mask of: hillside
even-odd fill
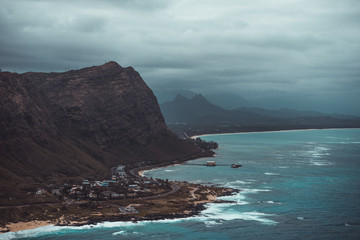
[[[57,185],[63,182],[80,181],[84,178],[94,179],[110,175],[110,168],[119,164],[132,165],[144,165],[162,162],[167,162],[205,155],[199,148],[188,142],[178,139],[166,126],[155,96],[135,70],[131,67],[123,68],[115,62],[109,62],[101,66],[97,66],[61,73],[30,73],[19,74],[7,72],[0,72],[0,183],[0,200],[25,197],[25,192],[32,191],[39,186],[52,184]]]

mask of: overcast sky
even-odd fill
[[[360,101],[360,0],[107,0],[58,0],[0,0],[0,68],[4,71],[63,71],[102,64],[106,61],[114,60],[124,67],[132,65],[152,88],[189,89],[199,92],[224,91],[235,92],[250,98],[255,94],[303,94],[323,96],[351,97]]]

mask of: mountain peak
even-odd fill
[[[108,69],[122,68],[117,62],[113,61],[109,61],[109,62],[104,63],[106,64],[101,65],[101,68],[105,70]]]
[[[195,102],[204,102],[209,103],[207,99],[201,94],[198,94],[194,96],[191,100]]]

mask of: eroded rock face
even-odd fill
[[[55,116],[55,123],[58,127],[67,134],[78,137],[83,137],[92,140],[104,148],[110,147],[119,143],[124,144],[134,144],[147,145],[152,138],[157,138],[163,135],[171,136],[165,124],[155,97],[152,92],[144,82],[138,73],[132,68],[123,68],[115,62],[110,62],[102,66],[88,68],[77,71],[72,71],[62,74],[42,74],[43,79],[36,77],[36,84],[42,92],[44,92],[54,104],[56,109],[53,113]],[[33,74],[29,73],[23,77],[32,78]]]
[[[103,65],[62,73],[30,73],[20,74],[5,72],[0,73],[0,127],[1,155],[0,178],[2,182],[12,179],[21,181],[25,179],[33,180],[35,175],[40,179],[53,177],[62,178],[73,176],[104,175],[109,173],[108,168],[120,163],[130,164],[134,162],[143,162],[150,163],[187,158],[201,153],[200,149],[189,143],[178,139],[166,126],[155,96],[136,71],[132,67],[124,68],[114,62],[110,62]]]

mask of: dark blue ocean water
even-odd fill
[[[208,167],[202,166],[180,165],[145,172],[147,176],[172,180],[184,180],[192,182],[237,188],[241,190],[239,194],[221,198],[235,201],[234,203],[208,204],[206,209],[199,216],[176,220],[149,221],[136,223],[123,222],[105,223],[94,226],[72,227],[60,227],[50,226],[16,233],[2,234],[0,238],[55,239],[243,239],[360,239],[360,129],[352,129],[342,130],[325,130],[291,131],[204,136],[203,139],[216,141],[220,146],[216,157],[211,159],[222,165],[228,165],[239,162],[243,167],[235,170],[227,166]],[[205,163],[207,159],[197,159],[189,163]]]

